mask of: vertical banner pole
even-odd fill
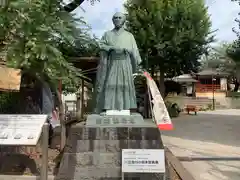
[[[62,100],[62,82],[60,79],[59,83],[59,87],[58,87],[60,102],[59,113],[59,117],[61,128],[61,137],[60,148],[62,151],[64,147],[66,142],[66,127],[65,123],[64,119],[65,121],[64,108],[64,104],[63,104],[64,102]]]
[[[151,111],[152,119],[155,123],[156,125],[156,121],[154,116],[152,104],[151,95],[150,89],[149,82],[146,77],[147,84],[148,94],[150,106]]]

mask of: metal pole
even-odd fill
[[[41,174],[40,179],[43,180],[48,180],[48,146],[49,130],[49,125],[50,124],[46,123],[43,125],[42,132],[42,161]]]
[[[81,119],[85,118],[84,117],[84,93],[85,95],[84,90],[84,79],[82,79],[81,86]]]
[[[215,99],[214,88],[214,84],[213,73],[212,75],[212,100],[213,110],[215,110]]]

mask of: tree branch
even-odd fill
[[[72,12],[73,11],[85,1],[83,0],[74,0],[74,1],[70,3],[65,6],[64,5],[64,10],[68,12]]]

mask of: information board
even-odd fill
[[[40,115],[42,114],[36,115],[30,115],[26,114],[28,115],[0,115],[0,145],[36,145],[38,141],[42,131],[42,128],[47,119],[47,115]]]
[[[162,149],[122,149],[122,172],[125,173],[165,173],[165,159],[164,150]]]

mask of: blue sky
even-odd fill
[[[75,12],[77,16],[83,16],[86,22],[91,25],[93,33],[99,37],[101,37],[104,31],[111,29],[113,27],[111,19],[113,14],[118,11],[124,11],[123,4],[124,0],[100,0],[100,2],[95,2],[94,6],[90,5],[89,1],[86,0],[81,6],[81,8],[76,9]],[[234,19],[238,17],[238,13],[240,8],[237,3],[234,3],[229,0],[206,0],[206,4],[209,9],[209,14],[211,15],[212,25],[213,30],[219,29],[216,33],[216,38],[219,42],[224,41],[230,42],[235,39],[236,39],[236,35],[232,32],[232,28],[237,26]],[[85,12],[82,10],[84,8]]]

